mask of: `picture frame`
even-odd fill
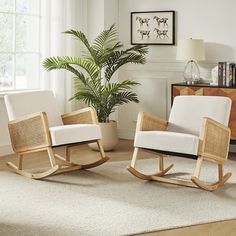
[[[142,44],[147,45],[175,45],[175,11],[157,11],[135,12],[131,12],[131,44],[134,45]]]

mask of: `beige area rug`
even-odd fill
[[[100,236],[113,235],[127,235],[161,230],[229,219],[236,219],[236,162],[228,161],[226,169],[232,171],[233,175],[225,186],[214,192],[208,192],[198,189],[144,181],[137,179],[126,171],[126,167],[130,162],[114,162],[108,163],[89,171],[79,171],[51,177],[42,181],[33,180],[22,177],[10,172],[0,172],[0,235],[9,236],[29,236],[33,235],[37,236],[92,235]],[[194,160],[182,158],[171,157],[166,160],[176,163],[174,170],[192,172],[194,168]],[[216,178],[217,165],[207,163],[201,171],[206,173],[205,177],[212,180]],[[148,172],[154,170],[157,160],[147,160],[138,162]]]

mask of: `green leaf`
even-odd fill
[[[96,53],[89,43],[87,38],[83,32],[81,31],[79,31],[71,29],[72,30],[69,30],[62,33],[73,35],[73,36],[78,40],[82,42],[85,47],[86,47],[89,52],[91,56],[92,59],[93,57],[93,61],[98,65],[98,59],[96,55]]]
[[[110,81],[111,78],[114,73],[122,66],[129,63],[142,64],[144,64],[146,61],[145,56],[148,52],[148,50],[147,46],[141,45],[137,45],[135,46],[130,48],[124,51],[115,51],[108,59],[106,63],[107,65],[105,72],[105,77],[107,81]]]
[[[117,45],[118,38],[118,34],[115,26],[114,24],[107,30],[102,31],[94,41],[93,45],[92,46],[93,49],[98,52],[102,50],[106,51],[106,49],[108,49],[113,48],[114,51],[114,47],[116,45]],[[120,45],[119,43],[118,45]]]
[[[59,57],[47,58],[47,59],[43,61],[43,65],[48,71],[56,69],[63,69],[74,68],[70,66],[73,65],[75,65],[80,67],[84,69],[89,75],[91,78],[95,80],[98,76],[99,71],[99,67],[95,64],[90,62],[90,61],[85,60],[78,57],[73,57],[65,56],[63,57]],[[70,72],[73,72],[74,73],[76,70],[74,70]]]

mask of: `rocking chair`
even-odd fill
[[[180,185],[191,187],[199,187],[205,190],[213,191],[226,182],[230,177],[232,173],[223,174],[223,164],[227,161],[230,138],[230,129],[227,127],[229,119],[231,107],[231,101],[228,97],[205,96],[177,96],[174,100],[169,119],[169,121],[164,120],[148,113],[143,112],[139,114],[137,124],[134,145],[134,151],[131,166],[127,169],[135,176],[144,180],[151,180]],[[173,163],[167,167],[164,167],[164,155],[168,155],[188,157],[197,159],[196,168],[194,174],[190,180],[177,179],[164,177],[164,175],[173,167]],[[159,172],[149,175],[142,173],[135,168],[136,161],[139,149],[153,152],[157,154],[159,158]],[[215,162],[218,166],[219,181],[209,184],[199,179],[201,166],[203,161]]]
[[[93,168],[106,162],[109,158],[105,156],[103,148],[100,141],[101,137],[100,127],[98,125],[97,116],[95,110],[89,107],[65,114],[61,116],[58,109],[55,97],[51,91],[35,91],[6,95],[4,98],[10,122],[8,124],[11,141],[14,152],[17,154],[19,159],[18,166],[10,162],[6,164],[17,173],[24,176],[35,179],[40,179],[53,174],[62,173],[76,170]],[[71,161],[70,148],[75,145],[91,143],[96,141],[102,158],[97,161],[89,164],[79,164]],[[40,151],[47,151],[51,167],[49,170],[38,173],[30,172],[23,169],[23,158],[25,154],[31,153]],[[66,156],[65,158],[53,152],[53,147],[63,146],[66,145]],[[61,160],[63,164],[57,164],[56,159]]]

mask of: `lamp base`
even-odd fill
[[[188,81],[190,80],[186,81],[185,79],[187,85],[192,85],[196,83],[193,81]]]
[[[200,72],[197,62],[193,61],[195,60],[192,60],[188,61],[184,69],[184,79],[188,85],[193,84],[199,81],[200,79]]]

